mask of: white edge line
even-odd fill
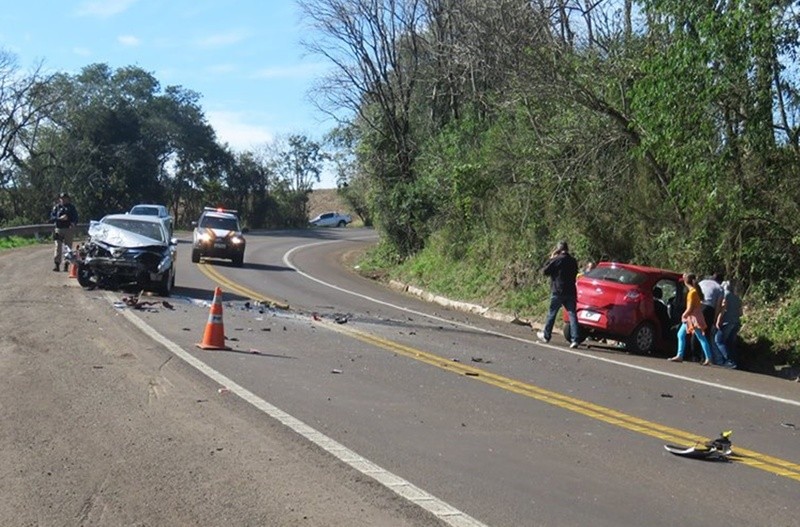
[[[134,325],[151,338],[162,345],[179,358],[209,378],[261,411],[289,428],[359,472],[373,479],[398,495],[432,514],[445,523],[454,527],[489,527],[474,518],[419,488],[408,481],[384,469],[322,433],[264,400],[187,352],[175,343],[162,335],[143,320],[126,309],[118,311]],[[113,303],[114,298],[110,293],[106,293],[106,298]]]
[[[366,237],[362,238],[350,238],[343,240],[332,240],[311,243],[295,247],[285,253],[283,257],[283,263],[302,276],[317,283],[344,293],[394,309],[472,330],[528,344],[534,344],[556,350],[560,352],[645,372],[652,374],[684,381],[701,385],[790,405],[800,407],[800,401],[788,399],[717,383],[694,378],[637,365],[629,364],[593,354],[573,350],[545,344],[531,339],[527,339],[494,331],[447,319],[400,306],[342,288],[319,279],[306,273],[295,266],[290,259],[291,255],[296,251],[318,245],[348,241],[370,239]]]

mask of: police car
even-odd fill
[[[246,241],[243,235],[247,230],[240,227],[237,211],[228,209],[220,208],[205,207],[198,220],[192,223],[193,227],[193,244],[191,258],[192,263],[199,263],[201,258],[215,258],[228,259],[236,266],[243,266]]]

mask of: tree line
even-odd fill
[[[200,94],[179,86],[162,87],[153,75],[134,65],[114,70],[104,64],[90,64],[74,75],[64,73],[44,74],[40,67],[29,73],[22,72],[11,53],[0,51],[0,225],[44,223],[57,194],[68,191],[85,221],[128,209],[135,203],[164,203],[171,209],[177,225],[186,227],[206,205],[238,209],[244,224],[252,228],[301,226],[307,224],[307,197],[329,157],[322,144],[301,134],[289,135],[254,150],[239,152],[220,142],[199,105]]]
[[[507,232],[512,240],[552,240],[562,236],[574,239],[586,256],[655,262],[678,268],[724,269],[748,282],[775,278],[776,267],[790,270],[798,264],[797,186],[792,184],[798,170],[799,134],[796,59],[799,17],[795,2],[754,0],[713,2],[584,0],[401,0],[304,0],[300,2],[320,38],[306,44],[337,67],[319,85],[320,100],[331,109],[348,108],[355,117],[342,125],[354,128],[360,160],[349,183],[364,183],[372,193],[371,204],[402,259],[423,248],[433,231],[447,230],[454,241],[467,240],[485,230]]]
[[[343,115],[340,132],[352,147],[345,191],[354,204],[368,209],[384,234],[384,255],[401,263],[432,254],[466,270],[480,269],[488,278],[479,294],[490,296],[538,284],[541,259],[558,239],[566,239],[583,260],[611,259],[706,274],[717,270],[738,281],[751,302],[778,309],[792,295],[800,268],[800,185],[800,105],[797,63],[800,14],[797,2],[781,0],[299,0],[307,21],[314,29],[306,46],[329,61],[332,70],[317,84],[317,104],[332,115]],[[782,312],[766,311],[781,334],[772,337],[795,350],[800,331],[797,305]]]

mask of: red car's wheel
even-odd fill
[[[654,324],[647,322],[642,322],[634,331],[630,337],[626,340],[626,348],[633,353],[642,354],[647,353],[654,349],[656,336]]]
[[[571,342],[571,327],[569,323],[564,324],[562,329],[563,335],[565,339],[568,343]],[[587,336],[587,332],[585,328],[578,325],[578,342],[582,343],[586,340]]]

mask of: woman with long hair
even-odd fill
[[[709,365],[712,361],[710,346],[708,341],[704,333],[707,326],[703,315],[702,308],[703,293],[699,287],[696,275],[691,273],[685,273],[682,277],[687,288],[686,303],[686,307],[684,312],[681,317],[682,323],[677,334],[677,354],[667,360],[675,362],[683,362],[686,343],[686,336],[695,337],[700,342],[705,358],[701,365]]]

